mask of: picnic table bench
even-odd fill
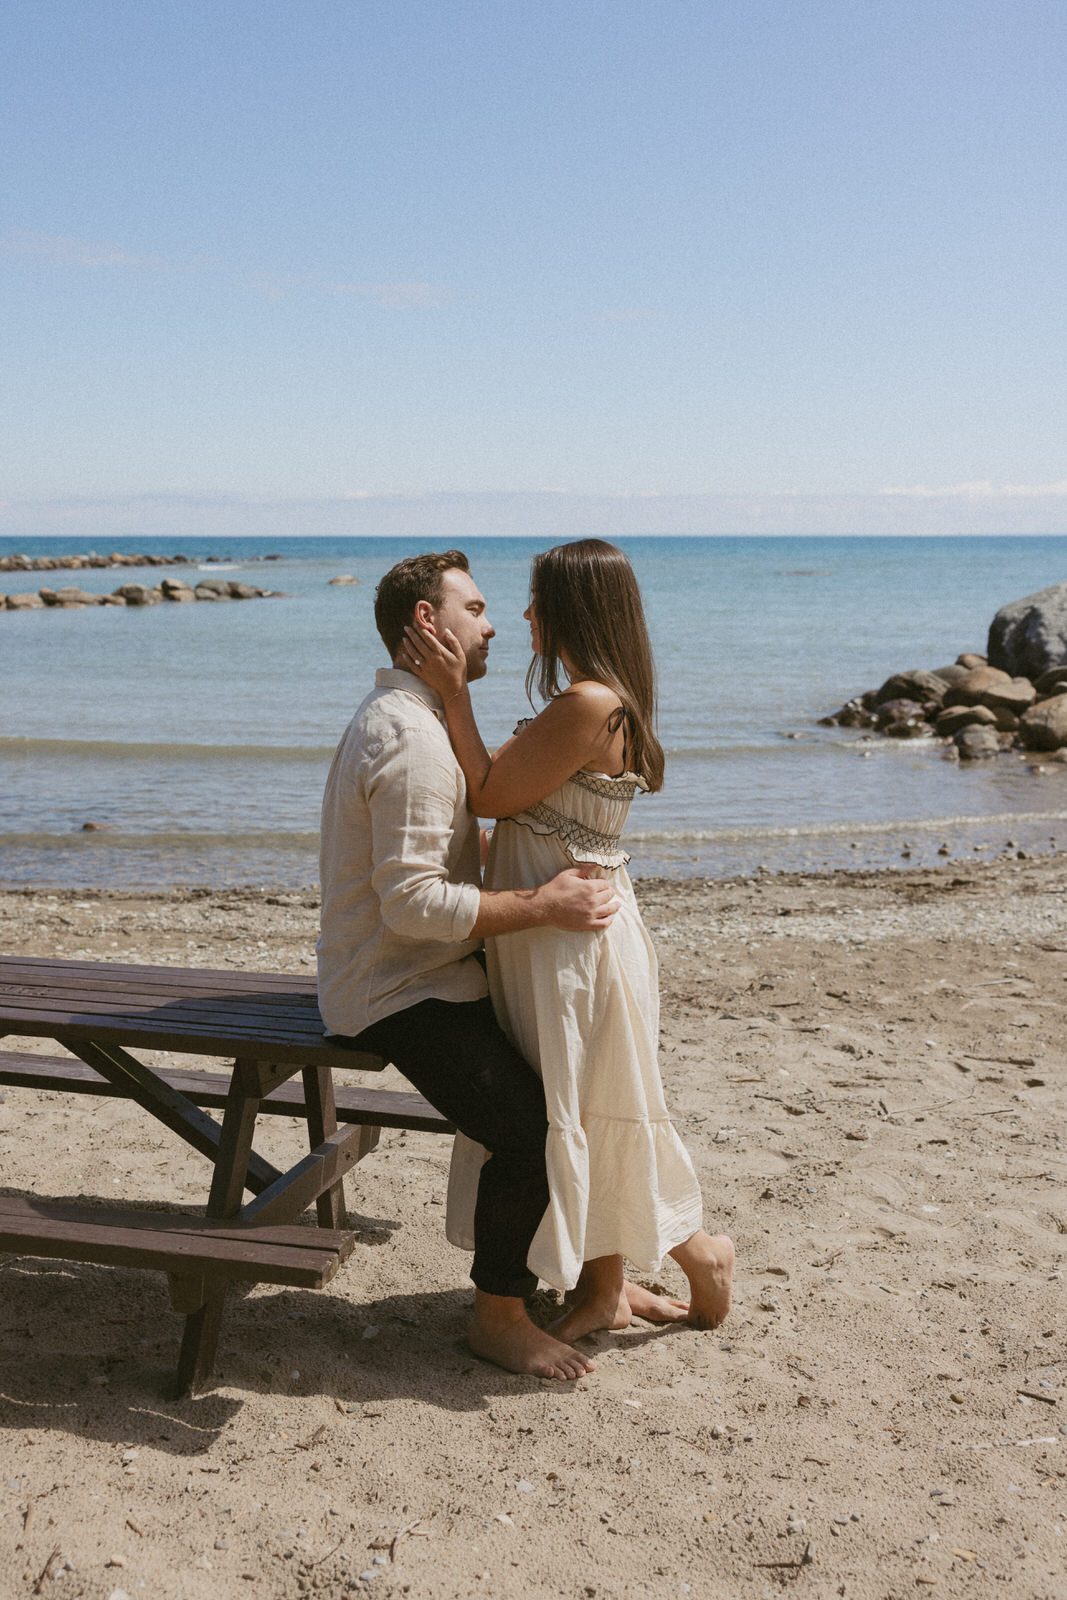
[[[210,1377],[229,1281],[262,1282],[317,1288],[328,1282],[354,1248],[354,1235],[345,1227],[342,1176],[375,1147],[383,1126],[450,1132],[453,1126],[417,1093],[332,1083],[335,1066],[376,1073],[387,1064],[380,1058],[328,1041],[318,1010],[313,978],[0,955],[0,1034],[53,1040],[71,1053],[70,1057],[0,1049],[0,1085],[129,1098],[214,1163],[204,1216],[86,1204],[66,1199],[0,1194],[0,1251],[165,1271],[174,1309],[186,1317],[178,1365],[178,1393],[196,1393]],[[308,1126],[309,1152],[285,1172],[263,1159],[252,1146],[260,1113],[304,1118]],[[226,1073],[149,1065],[132,1052],[139,1049],[226,1059]],[[300,1226],[295,1220],[314,1203],[319,1227]],[[221,1123],[203,1108],[222,1110]]]

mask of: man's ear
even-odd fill
[[[436,630],[433,617],[433,608],[429,602],[421,600],[416,602],[414,610],[414,620],[417,625],[422,627],[436,638]]]

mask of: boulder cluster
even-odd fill
[[[43,571],[97,569],[128,567],[190,565],[194,559],[180,553],[171,556],[155,554],[112,552],[105,556],[92,551],[82,555],[74,555],[30,557],[24,554],[0,555],[0,571]],[[279,561],[281,556],[273,553],[263,556],[251,556],[248,560]],[[221,561],[228,558],[210,556],[204,559],[209,563]]]
[[[951,665],[930,671],[915,669],[894,674],[882,686],[853,698],[835,713],[819,720],[823,726],[864,727],[896,739],[942,737],[963,760],[984,759],[1012,747],[1044,751],[1067,750],[1067,664],[1047,671],[1035,682],[992,667],[984,657],[967,653]]]
[[[94,569],[117,567],[188,565],[191,558],[180,554],[171,556],[113,552],[107,555],[90,552],[84,555],[71,555],[30,557],[24,554],[12,554],[0,556],[0,571],[44,571]]]
[[[964,653],[949,666],[896,673],[880,686],[853,698],[835,713],[819,721],[826,726],[863,727],[897,739],[942,738],[949,756],[969,760],[989,758],[1011,748],[1051,753],[1050,760],[1067,762],[1067,581],[1001,608],[990,626],[987,655]]]
[[[97,594],[72,586],[57,589],[43,588],[36,592],[15,593],[0,597],[0,609],[21,610],[48,608],[59,609],[76,609],[91,606],[150,606],[165,602],[223,602],[282,596],[280,592],[217,577],[202,579],[194,587],[180,579],[167,577],[155,586],[136,583],[125,584],[110,594]]]

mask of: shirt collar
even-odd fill
[[[375,677],[375,687],[382,689],[398,689],[410,694],[422,701],[438,717],[443,716],[443,702],[439,694],[413,674],[403,669],[395,668],[378,668]]]

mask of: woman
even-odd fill
[[[662,787],[663,753],[654,733],[654,668],[638,585],[624,553],[597,539],[552,548],[533,561],[529,620],[535,657],[527,677],[528,692],[535,682],[548,704],[491,757],[479,735],[468,692],[463,654],[453,636],[411,627],[406,648],[410,670],[441,694],[453,747],[466,779],[469,805],[477,815],[498,818],[486,867],[486,888],[534,888],[568,866],[611,879],[621,907],[608,931],[570,934],[553,928],[535,928],[487,939],[487,962],[492,1000],[503,1029],[543,1077],[549,1120],[547,1159],[551,1201],[527,1258],[533,1272],[568,1295],[568,1310],[551,1331],[564,1340],[629,1323],[632,1308],[657,1317],[686,1317],[698,1327],[716,1327],[729,1310],[734,1246],[724,1234],[711,1239],[701,1228],[701,1198],[690,1160],[667,1116],[658,1068],[658,983],[655,953],[636,904],[619,838],[633,795]],[[690,1279],[690,1307],[624,1289],[623,1256],[650,1272],[668,1252]],[[462,1208],[464,1147],[458,1140],[450,1193],[450,1237],[457,1237],[456,1211]]]

